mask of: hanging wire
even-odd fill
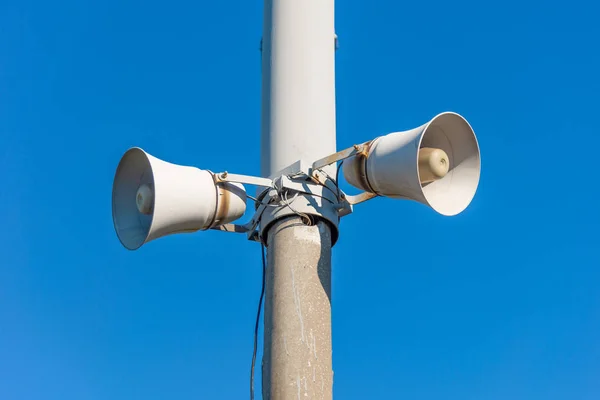
[[[336,170],[335,183],[334,181],[336,188],[337,192],[336,194],[338,202],[339,204],[340,202],[340,196],[339,177],[339,173],[344,161],[342,160],[339,164]]]
[[[335,179],[325,171],[321,169],[321,172],[325,174],[331,181],[333,181],[334,185],[336,188],[336,192],[334,193],[336,196],[338,203],[340,202],[341,190],[339,186],[339,177],[340,169],[341,169],[344,162],[343,159],[338,165],[336,170]],[[309,193],[307,193],[307,194],[320,197],[327,199],[327,198],[323,196],[319,196],[315,194]],[[324,186],[325,188],[331,190],[329,191],[334,192],[328,186]]]
[[[304,221],[306,225],[311,226],[312,224],[312,220],[309,215],[300,212],[295,209],[291,206],[290,202],[287,197],[289,191],[285,191],[281,194],[281,198],[285,205],[293,212],[297,215]],[[297,192],[296,195],[292,201],[298,196]]]
[[[263,205],[269,207],[278,207],[281,205],[275,204],[270,204],[261,202],[261,201],[254,197],[250,195],[246,194],[246,197],[258,204],[261,205]]]
[[[254,374],[256,358],[257,350],[258,338],[258,334],[259,324],[262,306],[265,290],[266,259],[265,254],[265,246],[261,242],[262,268],[262,281],[261,292],[258,305],[254,334],[253,354],[252,357],[250,377],[250,399],[254,400]]]
[[[263,243],[261,243],[262,267],[262,282],[255,325],[254,334],[253,352],[251,365],[250,380],[250,399],[254,400],[254,375],[257,351],[259,322],[261,313],[265,290],[266,261],[265,252],[265,247]],[[311,217],[306,214],[299,212],[292,207],[288,198],[288,191],[283,191],[280,196],[282,202],[296,214],[302,218],[308,225],[312,225]],[[341,194],[338,181],[339,177],[339,173],[343,163],[343,161],[338,164],[335,179],[336,193],[338,204],[340,201],[340,194]],[[254,197],[247,195],[247,197],[255,202],[255,203],[273,207],[278,207],[281,205],[275,204],[267,204],[263,203]],[[291,201],[292,202],[298,197],[299,193],[297,191]]]
[[[261,201],[254,197],[249,195],[245,195],[248,196],[246,197],[253,201],[257,204],[262,205],[269,207],[281,207],[281,204],[273,204],[261,202]],[[293,198],[290,200],[288,201],[292,202],[297,198],[300,193],[303,193],[310,194],[312,193],[304,192],[296,192]],[[288,206],[288,205],[284,203],[284,205]]]
[[[250,380],[250,399],[254,400],[254,375],[257,351],[259,322],[261,313],[265,290],[266,261],[265,252],[265,247],[263,243],[261,243],[262,267],[262,282],[255,325],[254,334],[253,352],[251,365]],[[281,201],[297,215],[301,217],[305,221],[307,225],[312,225],[312,219],[306,214],[299,212],[291,206],[290,201],[288,198],[288,191],[285,191],[280,194]],[[341,192],[339,186],[339,174],[343,164],[342,160],[338,165],[336,171],[335,179],[334,183],[336,187],[336,196],[339,204]],[[260,201],[253,196],[247,195],[247,197],[256,203],[272,207],[279,207],[279,204],[267,204]],[[291,202],[295,201],[300,193],[297,190]],[[315,195],[311,193],[305,193],[305,194]]]

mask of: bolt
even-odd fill
[[[223,179],[227,178],[228,174],[228,172],[224,172],[221,174],[221,178]]]

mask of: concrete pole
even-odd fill
[[[299,217],[290,217],[276,222],[269,232],[265,312],[265,332],[263,364],[263,400],[302,399],[332,399],[332,380],[331,309],[330,303],[331,289],[331,237],[329,227],[320,221],[316,226],[305,226]]]
[[[262,55],[262,176],[270,176],[298,160],[310,162],[335,152],[335,104],[334,55],[335,51],[334,0],[265,0]],[[331,229],[322,221],[313,226],[305,226],[301,219],[294,216],[279,220],[268,229],[268,257],[265,305],[265,327],[263,369],[263,399],[268,400],[311,399],[332,400],[331,295]],[[331,177],[335,175],[335,165],[326,170]]]

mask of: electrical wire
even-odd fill
[[[248,195],[245,196],[257,204],[266,206],[267,207],[281,207],[281,204],[275,204],[265,203],[260,201],[256,198],[252,196]],[[305,193],[310,195],[312,193],[304,192],[296,192],[294,196],[290,201],[292,202],[297,198],[300,193]],[[285,204],[286,206],[288,205],[286,204]]]
[[[269,207],[278,207],[281,205],[276,204],[272,204],[264,203],[260,201],[256,198],[252,196],[247,194],[246,197],[250,199],[256,203],[260,205],[263,205]]]
[[[312,220],[309,215],[300,212],[295,209],[291,206],[290,202],[287,197],[288,191],[284,191],[281,195],[281,198],[284,203],[288,208],[302,219],[306,225],[311,226],[312,224]],[[296,195],[292,201],[294,201],[298,194],[297,192]]]
[[[337,193],[336,192],[338,203],[340,203],[340,196],[339,177],[339,173],[344,161],[342,160],[339,164],[336,170],[335,182],[334,182],[336,187]]]
[[[265,290],[266,261],[265,252],[265,246],[261,242],[262,268],[262,282],[255,325],[254,333],[253,352],[251,364],[250,381],[250,399],[254,400],[254,375],[257,351],[258,339],[258,332],[261,313]],[[288,191],[284,191],[280,197],[282,202],[296,214],[302,218],[308,225],[312,225],[312,220],[307,214],[301,213],[296,210],[292,207],[288,198]],[[335,181],[337,201],[340,202],[340,190],[338,181],[339,177],[339,173],[343,163],[343,161],[337,166]],[[258,204],[262,204],[266,206],[278,207],[281,205],[263,203],[254,197],[249,195],[246,196]],[[296,192],[292,202],[298,197],[299,192]]]
[[[341,190],[339,186],[339,177],[340,169],[341,169],[344,162],[343,159],[338,165],[336,170],[335,179],[335,181],[331,175],[330,175],[326,172],[321,170],[321,172],[325,174],[333,183],[336,189],[335,193],[329,186],[325,185],[322,186],[327,189],[333,193],[336,197],[336,198],[339,204],[340,202]],[[306,192],[302,192],[310,195],[320,197],[324,199],[329,201],[329,199],[323,196],[321,196],[314,194]]]
[[[250,399],[254,400],[254,374],[256,358],[257,350],[258,338],[258,334],[259,324],[262,306],[265,290],[266,261],[265,252],[265,246],[261,242],[262,268],[262,281],[261,292],[258,305],[254,334],[253,354],[252,357],[250,377]]]

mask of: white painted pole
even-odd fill
[[[265,0],[262,57],[262,176],[270,176],[298,160],[311,162],[335,152],[335,78],[334,55],[335,51],[334,0]],[[265,311],[265,332],[263,366],[263,399],[268,400],[309,399],[331,400],[333,382],[331,340],[331,230],[325,222],[319,222],[313,226],[307,226],[296,216],[284,218],[272,224],[267,233],[268,257]],[[333,177],[335,165],[325,170]]]
[[[263,36],[262,69],[262,174],[267,177],[300,159],[311,162],[336,152],[335,122],[335,63],[334,0],[265,0]]]

